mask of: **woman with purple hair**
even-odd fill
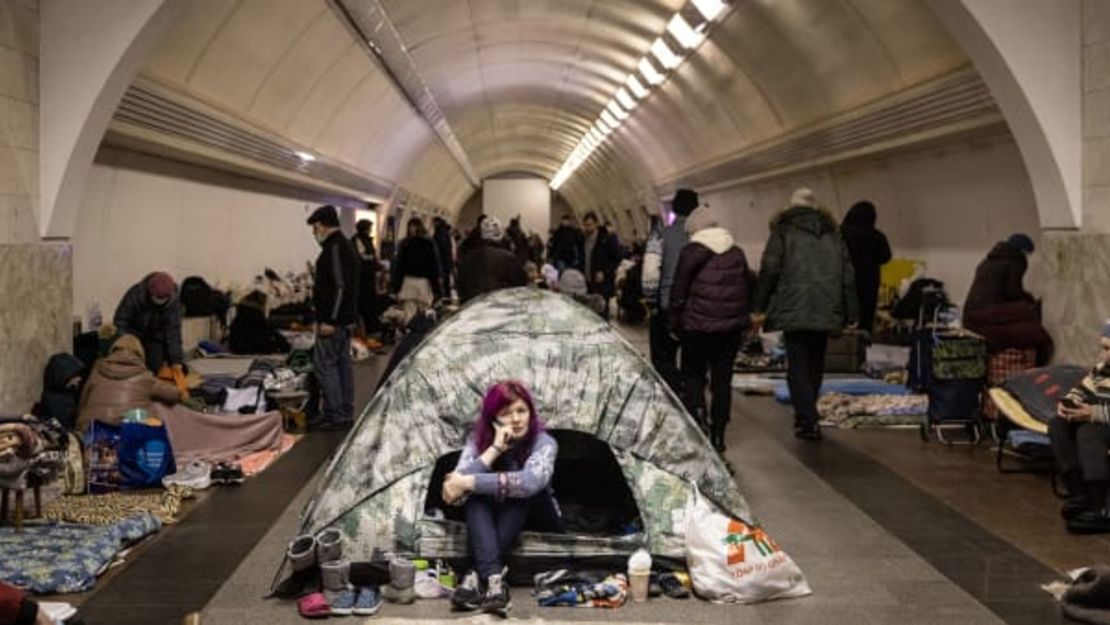
[[[452,596],[452,606],[458,610],[471,610],[481,607],[484,611],[505,613],[510,607],[508,586],[504,581],[505,574],[504,557],[514,545],[525,525],[543,532],[563,532],[562,519],[550,485],[558,449],[556,441],[544,430],[527,387],[517,381],[503,381],[491,387],[484,397],[481,412],[454,471],[444,478],[443,499],[450,505],[464,505],[471,553],[474,561],[475,570],[468,574]]]

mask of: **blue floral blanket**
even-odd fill
[[[26,589],[37,594],[50,594],[88,591],[94,586],[96,578],[126,545],[157,531],[162,524],[150,513],[143,513],[109,525],[100,526],[64,524],[25,525],[18,534],[13,527],[0,527],[0,580]]]

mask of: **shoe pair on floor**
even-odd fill
[[[219,462],[212,467],[210,477],[212,483],[224,485],[241,485],[245,480],[245,476],[239,464],[232,463]]]
[[[502,573],[490,575],[486,582],[484,593],[481,587],[477,572],[472,571],[463,578],[462,582],[455,590],[451,598],[452,609],[459,611],[467,611],[480,610],[487,613],[506,614],[511,608],[511,601],[509,588],[507,582],[503,579],[508,569],[502,569]]]
[[[298,600],[298,610],[301,616],[308,618],[323,618],[331,616],[374,616],[379,610],[382,603],[381,593],[376,589],[369,586],[360,588],[350,588],[335,592],[318,592],[307,595]]]
[[[649,597],[657,597],[663,595],[676,599],[687,599],[690,595],[689,591],[675,573],[658,573],[652,572],[649,582]]]

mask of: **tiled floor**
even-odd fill
[[[1046,482],[1040,476],[996,476],[987,450],[952,449],[918,442],[916,432],[833,432],[822,444],[800,443],[789,436],[789,412],[769,399],[736,396],[727,457],[738,470],[737,480],[755,512],[805,571],[815,592],[812,597],[753,606],[718,606],[699,601],[656,601],[612,611],[537,609],[518,590],[513,617],[561,621],[704,623],[1059,623],[1053,602],[1037,586],[1053,578],[1053,569],[1086,562],[1085,557],[1110,553],[1110,542],[1065,536],[1060,528]],[[81,610],[88,624],[107,623],[179,624],[183,615],[203,608],[203,624],[300,623],[292,604],[263,600],[288,537],[295,533],[298,513],[314,488],[311,478],[335,444],[337,436],[312,435],[267,472],[238,490],[219,490],[118,575],[104,583]],[[411,607],[386,606],[378,620],[432,623],[451,618],[442,602],[423,602]],[[633,331],[626,336],[646,352],[645,333]],[[363,405],[372,386],[362,370]]]

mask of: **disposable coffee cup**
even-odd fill
[[[634,602],[642,602],[647,601],[649,593],[650,569],[646,570],[629,571],[630,589],[631,597]]]

